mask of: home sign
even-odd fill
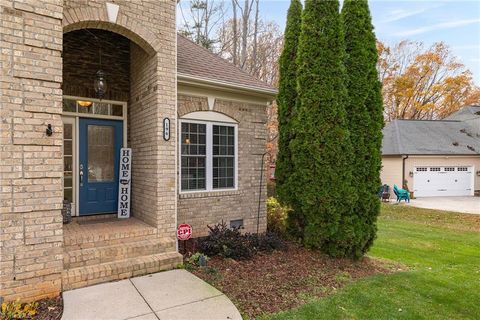
[[[118,218],[130,218],[130,207],[131,185],[131,162],[132,152],[131,148],[121,148],[120,154],[119,177],[119,185],[118,212]]]

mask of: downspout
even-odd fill
[[[257,236],[259,233],[260,213],[261,205],[262,186],[263,180],[264,171],[265,161],[265,156],[270,153],[267,151],[262,155],[261,162],[260,178],[259,191],[258,203],[257,216],[257,226],[256,230]]]
[[[405,178],[405,159],[406,161],[409,157],[409,155],[405,155],[403,156],[402,157],[402,188],[406,190],[407,190],[406,184],[405,181],[406,181]]]

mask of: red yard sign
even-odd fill
[[[177,228],[177,238],[180,240],[184,241],[190,239],[192,235],[192,227],[188,224],[180,224]]]

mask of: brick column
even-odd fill
[[[1,1],[0,60],[2,72],[0,83],[1,87],[1,115],[0,216],[0,296],[9,299],[37,299],[58,294],[61,287],[61,273],[63,269],[62,245],[63,241],[61,209],[63,193],[62,188],[63,163],[62,156],[62,92],[61,88],[62,74],[62,25],[63,9],[61,0],[48,0],[10,1]],[[47,136],[46,130],[48,123],[53,127],[53,136]]]

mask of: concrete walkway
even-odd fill
[[[463,213],[480,214],[480,197],[427,197],[423,198],[412,199],[408,205],[421,208],[433,209],[440,210],[458,212]]]
[[[62,320],[131,320],[206,319],[218,320],[234,319],[242,319],[240,313],[230,300],[222,293],[194,275],[184,270],[173,270],[155,274],[68,291],[63,293],[64,309]]]

